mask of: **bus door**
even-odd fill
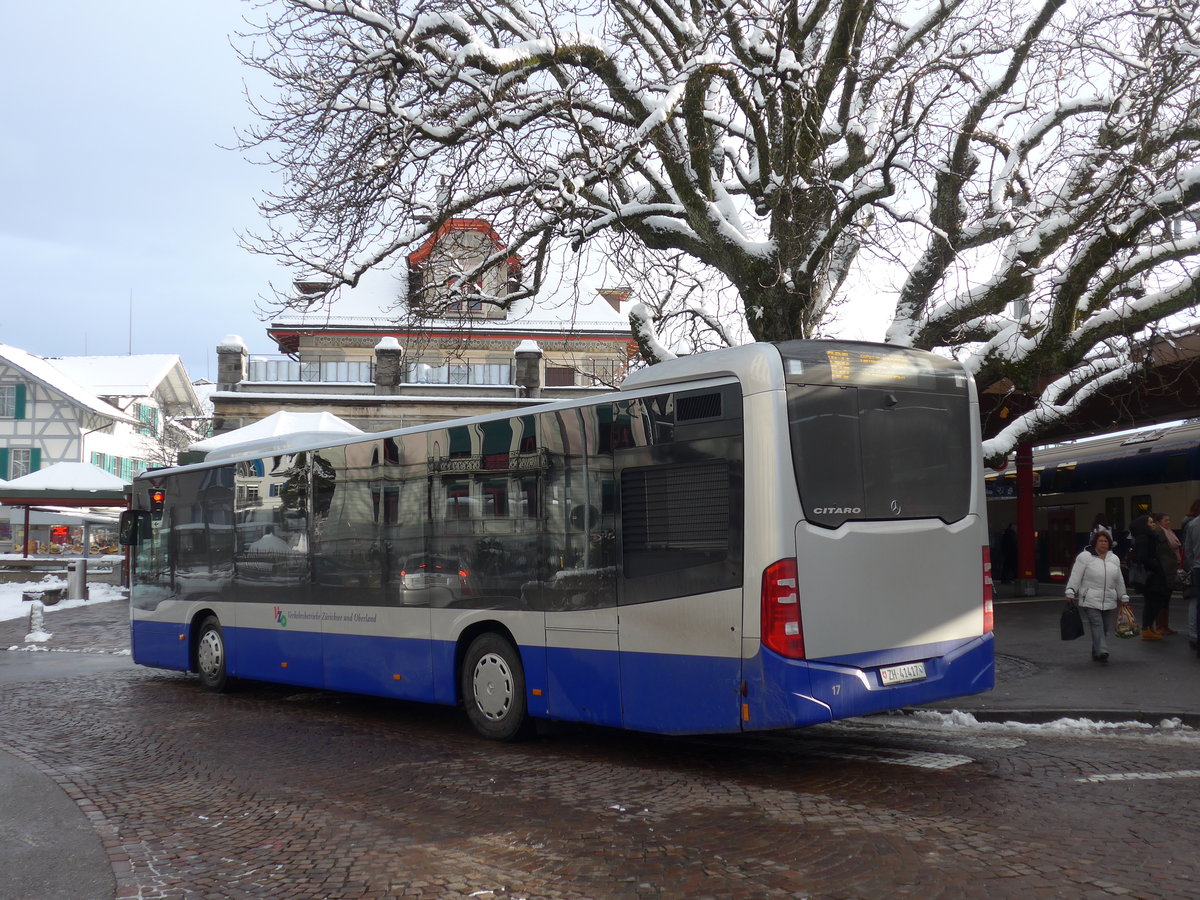
[[[547,713],[551,717],[615,726],[622,725],[618,645],[615,547],[612,485],[613,459],[607,441],[610,404],[540,415],[539,432],[548,461],[540,500],[544,522],[542,555],[549,565],[538,581],[540,597],[530,599],[535,607],[545,610]]]
[[[702,391],[683,392],[619,404],[627,407],[632,426],[632,447],[617,450],[618,540],[621,556],[618,596],[623,724],[628,728],[681,733],[737,730],[740,726],[741,642],[743,575],[743,449],[740,388],[734,384]]]
[[[426,435],[418,435],[359,442],[318,451],[314,473],[313,580],[321,604],[325,683],[329,688],[418,700],[433,699],[431,651],[431,608],[444,594],[442,569],[429,566],[424,550],[429,483]]]
[[[237,601],[236,622],[222,622],[223,626],[236,625],[236,640],[229,640],[230,673],[239,677],[314,686],[323,684],[320,609],[313,606],[308,553],[308,507],[309,475],[307,454],[299,452],[235,463],[235,512],[232,591]]]

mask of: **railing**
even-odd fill
[[[407,364],[404,382],[412,384],[482,385],[497,386],[513,385],[513,366],[509,364],[492,363],[430,365],[418,362]]]
[[[247,380],[253,382],[312,382],[335,383],[374,383],[374,363],[369,361],[324,360],[320,358],[300,361],[284,358],[251,357],[248,362]]]

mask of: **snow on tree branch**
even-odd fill
[[[264,0],[260,28],[243,36],[243,59],[273,78],[280,94],[260,104],[261,123],[243,144],[287,176],[282,190],[261,200],[266,225],[250,246],[326,275],[334,288],[413,250],[453,216],[484,217],[506,240],[505,252],[538,257],[523,295],[535,293],[553,260],[622,246],[623,272],[664,287],[630,324],[650,360],[742,339],[781,340],[827,334],[833,321],[852,318],[863,279],[893,285],[888,341],[955,355],[984,387],[1008,380],[1035,411],[1003,425],[998,442],[1031,438],[1078,408],[1049,386],[1070,385],[1070,398],[1087,397],[1141,371],[1135,361],[1150,337],[1194,325],[1200,243],[1200,0],[1037,1],[1003,0],[592,0],[588,3],[455,0]],[[661,277],[665,260],[676,273],[694,269],[702,278]],[[469,284],[497,256],[462,276]]]

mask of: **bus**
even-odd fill
[[[614,392],[498,413],[149,471],[136,478],[121,534],[131,551],[131,643],[135,663],[197,673],[201,686],[219,692],[233,679],[259,680],[462,707],[474,729],[489,739],[510,740],[529,734],[535,720],[560,720],[673,735],[792,728],[988,691],[994,682],[991,588],[977,402],[973,382],[957,363],[925,352],[861,342],[791,341],[756,344],[684,357],[635,372]]]

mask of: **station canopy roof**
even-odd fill
[[[89,463],[75,462],[65,462],[55,464],[4,483],[0,485],[0,503],[9,506],[111,507],[127,505],[128,482]]]

